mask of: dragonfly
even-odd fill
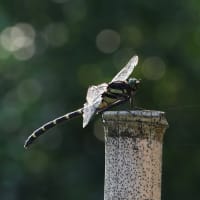
[[[104,83],[97,85],[93,85],[88,88],[86,97],[86,101],[83,106],[83,107],[72,112],[68,113],[53,120],[48,122],[37,129],[29,136],[25,142],[24,147],[27,148],[41,135],[58,124],[76,117],[81,116],[83,117],[83,129],[87,126],[91,119],[95,114],[99,114],[113,107],[128,101],[130,101],[131,106],[133,103],[134,97],[140,83],[140,80],[135,78],[129,78],[138,62],[138,55],[134,55],[128,62],[117,74],[109,83]]]

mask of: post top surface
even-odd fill
[[[128,122],[134,122],[138,121],[142,122],[157,123],[164,126],[168,126],[168,123],[165,117],[165,112],[161,111],[151,110],[133,110],[131,111],[107,111],[103,113],[103,119],[105,122],[114,121],[118,121],[123,122],[121,121]]]

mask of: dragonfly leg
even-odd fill
[[[136,91],[134,91],[132,90],[130,94],[130,106],[132,110],[134,107],[134,99]]]
[[[128,95],[124,93],[118,93],[108,92],[110,93],[107,92],[103,94],[103,97],[107,97],[114,100],[122,100],[128,97]]]
[[[124,98],[124,99],[119,100],[111,104],[105,108],[99,109],[96,114],[100,114],[106,111],[111,109],[112,108],[124,103],[125,102],[129,100],[128,98]]]
[[[145,108],[135,106],[134,109],[135,110],[145,110]]]

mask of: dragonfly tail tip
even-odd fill
[[[25,149],[28,149],[29,146],[29,142],[27,141],[25,141],[24,146]]]

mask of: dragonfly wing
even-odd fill
[[[88,104],[93,104],[97,99],[101,97],[101,96],[107,89],[108,84],[106,83],[102,83],[102,84],[95,86],[90,86],[88,89],[86,97],[86,100]]]
[[[87,125],[92,117],[95,113],[97,108],[98,108],[102,101],[102,94],[107,91],[107,88],[108,84],[106,83],[101,84],[96,86],[90,86],[88,89],[86,99],[86,103],[84,104],[83,111],[83,128]]]
[[[130,76],[138,62],[138,56],[134,55],[136,56],[133,56],[121,71],[113,78],[111,82],[118,81],[124,81]]]
[[[92,117],[95,113],[98,106],[96,106],[100,104],[101,103],[94,105],[95,104],[91,105],[90,105],[87,103],[84,104],[83,115],[83,128],[85,128],[91,119]]]

